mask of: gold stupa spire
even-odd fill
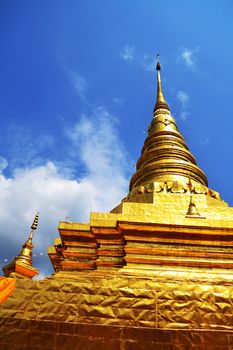
[[[154,112],[155,111],[160,108],[163,108],[169,110],[169,108],[163,94],[161,80],[160,71],[161,69],[159,57],[159,54],[157,54],[157,62],[156,66],[157,74],[157,98],[156,103],[154,108]]]
[[[31,226],[31,230],[29,236],[27,240],[23,245],[21,250],[18,256],[17,256],[7,265],[2,268],[5,275],[5,276],[22,277],[31,278],[40,272],[35,268],[33,267],[32,262],[32,252],[33,246],[32,241],[35,230],[37,229],[39,217],[39,212],[35,217],[35,218]]]
[[[170,112],[168,105],[163,95],[161,79],[160,75],[161,69],[160,63],[158,58],[156,67],[157,71],[157,98],[154,110],[154,116],[148,131],[148,135],[143,146],[141,156],[137,162],[136,171],[132,177],[130,183],[130,190],[139,186],[142,186],[157,182],[184,182],[188,183],[189,179],[204,186],[208,186],[208,181],[203,171],[196,165],[196,161],[194,157],[190,152],[186,144],[184,139],[178,130],[176,123]]]
[[[32,265],[32,250],[33,248],[32,241],[35,230],[37,229],[39,217],[39,212],[35,217],[33,222],[31,226],[31,231],[27,240],[22,247],[20,254],[16,257],[16,259]]]

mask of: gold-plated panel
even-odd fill
[[[156,349],[161,345],[161,339],[166,338],[165,344],[173,349],[175,344],[189,348],[190,344],[211,349],[210,344],[214,342],[223,349],[230,349],[230,342],[233,325],[233,287],[231,281],[231,273],[214,271],[210,274],[208,269],[204,271],[182,270],[176,272],[167,270],[142,273],[134,273],[128,269],[125,273],[116,272],[112,273],[96,271],[81,273],[58,273],[52,278],[42,281],[18,280],[15,292],[0,306],[0,346],[7,344],[7,337],[13,345],[18,342],[25,349],[34,348],[28,338],[30,334],[40,338],[40,346],[45,344],[45,334],[50,335],[49,345],[51,349],[56,349],[58,336],[63,339],[64,334],[70,339],[68,343],[74,345],[73,349],[78,349],[75,344],[82,344],[83,350],[85,342],[91,343],[94,337],[96,347],[101,344],[108,344],[108,348],[112,349],[109,339],[109,331],[116,343],[116,349],[121,349],[122,344],[133,343],[140,350],[139,333],[143,337],[140,341],[147,342]],[[22,324],[25,328],[26,321],[28,325],[24,332],[20,331]],[[92,327],[87,333],[89,325]],[[63,328],[67,330],[65,334]]]

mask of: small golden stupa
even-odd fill
[[[19,256],[3,269],[5,276],[0,281],[0,296],[6,291],[0,310],[0,349],[99,350],[177,350],[204,349],[208,350],[233,349],[233,210],[222,200],[217,192],[209,188],[206,176],[196,163],[176,125],[162,91],[159,61],[157,67],[157,97],[152,121],[135,172],[130,181],[129,193],[116,208],[109,213],[91,213],[89,224],[59,222],[59,237],[55,241],[54,246],[48,248],[48,253],[55,271],[53,275],[41,281],[35,281],[31,279],[37,271],[25,255],[32,248],[31,235]]]

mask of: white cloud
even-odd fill
[[[179,118],[182,120],[186,120],[188,118],[189,114],[189,112],[187,110],[187,105],[189,101],[190,97],[189,96],[185,91],[181,90],[180,89],[177,93],[177,97],[181,104],[181,111],[179,115]]]
[[[120,57],[124,60],[130,63],[134,62],[135,64],[140,66],[145,70],[149,72],[154,72],[156,69],[156,55],[145,53],[143,53],[138,50],[135,49],[137,48],[133,45],[126,45],[120,53]]]
[[[88,83],[86,78],[78,71],[70,68],[66,61],[62,55],[60,55],[58,56],[62,66],[66,74],[66,77],[71,83],[78,96],[83,100],[86,100],[86,94],[88,87]]]
[[[68,130],[68,135],[76,147],[80,157],[85,165],[90,177],[94,175],[96,180],[112,186],[111,181],[112,183],[113,177],[118,184],[123,180],[123,173],[127,166],[126,163],[125,153],[118,137],[116,124],[117,120],[103,107],[99,107],[94,110],[92,120],[83,115],[80,122],[75,125],[71,130]],[[109,177],[105,177],[107,173]]]
[[[124,150],[119,140],[116,125],[117,121],[104,107],[99,107],[93,113],[92,117],[82,116],[82,120],[67,131],[67,135],[71,143],[70,154],[82,160],[84,171],[77,180],[68,176],[66,172],[51,160],[42,165],[27,169],[15,169],[11,178],[0,174],[0,237],[1,241],[0,254],[0,264],[4,265],[4,259],[10,259],[19,252],[28,235],[30,226],[36,213],[40,211],[40,220],[34,241],[35,249],[34,265],[42,270],[42,275],[48,273],[50,264],[46,256],[47,246],[53,244],[54,237],[58,237],[57,226],[59,220],[63,220],[68,216],[70,221],[88,222],[90,211],[109,211],[120,202],[127,192],[128,183],[126,176],[128,167]]]
[[[203,137],[199,142],[199,144],[205,146],[203,145],[208,145],[210,140],[209,139],[208,137]]]
[[[116,105],[120,107],[123,106],[123,99],[116,97],[115,98],[114,96],[113,101],[115,104]]]
[[[7,168],[8,164],[7,160],[3,157],[1,155],[0,158],[0,175],[3,171],[3,170]]]
[[[6,132],[6,137],[8,154],[10,159],[9,162],[9,167],[11,170],[17,167],[21,167],[30,166],[30,167],[35,166],[43,162],[42,154],[47,152],[48,148],[51,151],[54,145],[54,136],[47,134],[42,135],[37,133],[37,132],[27,125],[23,125],[11,124]]]
[[[193,49],[183,48],[183,47],[179,50],[181,50],[181,52],[179,56],[179,60],[183,62],[189,68],[194,66],[195,65],[197,53],[199,52],[199,48]]]
[[[187,120],[187,119],[190,114],[190,113],[184,110],[182,110],[179,115],[179,118],[184,121]]]
[[[120,57],[124,60],[130,62],[134,60],[135,56],[136,50],[134,45],[126,45],[120,53]]]
[[[189,95],[185,92],[183,90],[180,90],[177,92],[177,96],[183,107],[185,107],[189,100]]]
[[[142,66],[146,71],[153,72],[156,70],[156,61],[155,57],[157,56],[153,55],[144,54],[143,59],[141,61]]]
[[[81,99],[85,99],[86,97],[86,93],[88,85],[87,80],[78,72],[69,70],[68,73],[69,78],[74,88],[78,95]]]

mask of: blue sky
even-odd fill
[[[4,264],[17,254],[26,238],[35,214],[39,210],[41,214],[40,223],[36,234],[34,264],[46,274],[52,271],[46,253],[47,247],[57,235],[58,220],[88,221],[89,211],[108,211],[117,204],[127,192],[129,179],[134,171],[134,165],[139,156],[152,115],[156,91],[154,64],[156,53],[160,51],[164,93],[179,127],[198,163],[208,177],[210,187],[220,192],[223,199],[233,205],[232,191],[230,186],[232,173],[232,113],[231,109],[233,72],[232,25],[233,1],[110,0],[30,1],[2,0],[0,4],[0,40],[1,46],[0,69],[0,234],[2,245],[0,249],[0,265]]]

